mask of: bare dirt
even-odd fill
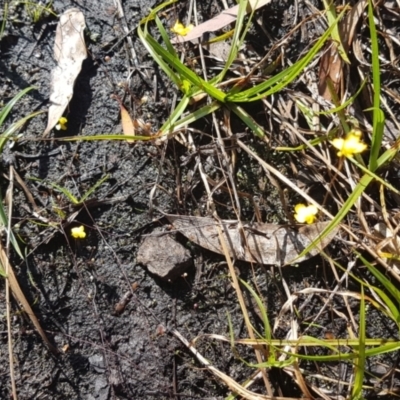
[[[23,128],[22,136],[12,149],[6,149],[2,161],[2,194],[7,188],[10,159],[31,193],[40,212],[39,217],[19,184],[14,187],[13,225],[28,256],[23,263],[15,254],[11,259],[22,288],[49,339],[61,352],[56,356],[50,352],[16,303],[12,307],[14,358],[19,399],[97,399],[223,399],[230,390],[210,374],[169,331],[175,328],[189,340],[198,335],[209,333],[229,335],[229,317],[236,337],[247,337],[235,292],[227,276],[228,270],[223,257],[204,250],[177,234],[177,240],[191,252],[192,259],[186,273],[173,282],[166,282],[149,273],[136,259],[136,252],[143,237],[169,224],[158,211],[191,215],[204,211],[205,195],[199,184],[189,181],[189,172],[195,161],[182,166],[182,157],[188,156],[184,148],[172,140],[167,145],[157,146],[152,142],[130,145],[122,141],[101,141],[61,142],[56,137],[100,134],[121,132],[119,104],[110,97],[117,93],[131,109],[132,113],[149,123],[154,133],[169,116],[175,88],[154,65],[134,32],[139,22],[155,4],[147,0],[126,0],[123,7],[141,68],[151,79],[147,81],[132,67],[122,28],[112,0],[54,1],[54,11],[60,13],[75,6],[84,12],[87,26],[86,41],[89,55],[75,84],[74,96],[68,108],[68,132],[54,132],[51,139],[43,141],[40,136],[46,125],[46,114],[36,117]],[[32,85],[37,87],[20,101],[7,122],[15,121],[35,110],[45,110],[48,103],[51,70],[54,66],[53,47],[57,18],[49,15],[34,24],[22,4],[10,10],[9,21],[0,44],[0,99],[5,103],[20,90]],[[334,280],[319,256],[301,264],[301,268],[258,267],[254,273],[248,263],[237,263],[237,271],[242,279],[255,282],[266,302],[272,321],[286,300],[281,273],[293,292],[308,286],[332,288]],[[239,382],[249,378],[245,366],[228,345],[205,340],[199,343],[199,349],[214,365]],[[283,216],[276,193],[260,180],[260,169],[252,169],[250,161],[243,155],[242,176],[253,184],[253,194],[264,199],[262,212],[274,221],[283,221]],[[0,280],[0,399],[9,399],[11,394],[5,311],[4,280]],[[275,38],[280,38],[293,27],[292,4],[279,1],[258,14]],[[339,338],[346,334],[346,324],[327,311],[308,333],[321,338],[329,331]],[[301,395],[297,385],[278,369],[271,369],[270,378],[276,395],[296,397]],[[308,33],[303,32],[286,50],[294,60],[318,30],[313,25]],[[260,30],[253,30],[249,39],[254,54],[263,55],[271,45]],[[66,188],[78,199],[107,176],[84,204],[73,205],[53,184]],[[376,324],[369,328],[371,335],[392,337],[392,326],[376,317]],[[306,325],[324,304],[321,298],[314,297],[302,316]],[[224,217],[230,213],[225,208],[231,199],[221,192],[215,196]],[[84,224],[87,236],[84,240],[72,239],[70,229]],[[221,7],[202,2],[202,18],[206,19]],[[262,329],[250,295],[246,299],[257,329]],[[334,364],[331,371],[334,377],[346,380],[346,371]],[[241,348],[241,355],[249,362],[256,362],[252,350]],[[275,336],[284,338],[289,327],[281,325]],[[243,216],[251,220],[253,211],[247,202]],[[185,16],[186,4],[182,1],[175,12]],[[264,110],[254,109],[254,118],[265,119]],[[197,128],[207,132],[211,124],[206,121]],[[248,135],[247,140],[256,147],[263,146]],[[339,254],[340,244],[333,242],[332,249]],[[154,75],[157,88],[156,98],[152,84]],[[345,304],[335,304],[336,309],[344,310]],[[396,365],[396,360],[389,359],[386,364]],[[355,313],[358,304],[349,303]],[[262,389],[261,381],[252,390]],[[303,367],[313,371],[312,364]],[[272,156],[264,149],[265,158]]]

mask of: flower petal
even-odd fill
[[[177,20],[175,24],[171,30],[172,32],[178,35],[185,36],[193,29],[193,25],[191,24],[190,24],[186,27],[181,23],[178,21]]]
[[[317,207],[313,205],[305,206],[306,205],[300,203],[295,206],[295,213],[294,217],[297,222],[302,223],[312,224],[316,219],[316,214],[317,216],[318,211]]]
[[[71,236],[75,238],[76,239],[84,239],[86,236],[86,232],[84,231],[84,227],[82,224],[81,226],[72,228],[71,231]]]

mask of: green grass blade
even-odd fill
[[[157,136],[145,136],[127,135],[117,134],[112,134],[97,135],[89,136],[77,136],[69,137],[57,138],[58,141],[64,141],[68,142],[75,141],[91,141],[112,140],[116,140],[125,141],[129,140],[148,141],[153,140],[157,138]]]
[[[14,98],[9,101],[3,109],[1,109],[0,114],[0,128],[3,124],[5,119],[8,115],[17,102],[25,95],[30,91],[37,88],[33,87],[29,87],[20,91],[18,94],[14,96]]]
[[[384,126],[384,115],[380,107],[380,95],[381,91],[380,76],[379,52],[378,39],[373,12],[374,7],[372,1],[373,0],[368,0],[368,17],[371,39],[372,61],[372,69],[373,91],[374,91],[373,98],[373,127],[371,147],[369,162],[369,168],[371,171],[375,171],[377,167],[377,161],[381,148]]]
[[[234,61],[247,33],[249,29],[253,14],[254,10],[252,12],[250,16],[249,20],[243,33],[241,34],[248,5],[248,0],[242,0],[239,4],[239,8],[236,21],[234,32],[232,39],[230,51],[226,62],[222,71],[217,78],[216,82],[222,81]]]
[[[160,134],[162,135],[167,134],[174,131],[176,128],[175,124],[176,122],[181,116],[185,111],[188,105],[189,105],[190,99],[188,96],[184,96],[167,120],[160,129]],[[179,120],[178,123],[180,122]]]
[[[159,30],[163,40],[166,46],[168,51],[175,57],[178,59],[179,59],[179,57],[174,48],[165,29],[157,15],[156,14],[155,21],[157,26]]]
[[[107,174],[92,186],[82,197],[79,201],[79,203],[82,203],[104,183],[110,176],[111,175]]]
[[[170,119],[166,122],[160,130],[160,134],[161,136],[175,131],[184,127],[218,110],[222,105],[218,102],[215,101],[187,115],[174,123],[171,123]]]
[[[315,356],[311,355],[305,355],[296,353],[288,352],[280,348],[279,351],[286,354],[290,356],[294,356],[300,359],[316,362],[335,362],[340,361],[353,360],[358,357],[358,353],[350,352],[346,352],[340,351],[330,355],[319,355]],[[380,346],[369,348],[365,350],[365,357],[367,358],[381,355],[387,353],[391,353],[396,352],[400,350],[400,342],[395,342],[393,343],[386,343]],[[301,346],[301,342],[299,340],[298,346]],[[368,338],[365,343],[368,345]],[[358,346],[358,344],[354,346]],[[339,340],[338,345],[339,347]]]
[[[231,104],[227,103],[226,106],[232,111],[251,129],[255,135],[262,139],[263,138],[265,137],[265,133],[262,127],[258,124],[256,122],[243,108],[235,104],[231,103]]]
[[[164,2],[150,11],[150,14],[142,19],[139,24],[142,25],[146,24],[147,23],[152,20],[154,20],[156,15],[165,8],[177,2],[179,0],[169,0]]]
[[[187,79],[195,87],[204,91],[217,100],[223,102],[225,98],[225,93],[214,87],[212,84],[205,81],[184,65],[179,59],[175,51],[171,53],[157,42],[149,33],[147,29],[147,23],[151,20],[150,16],[145,19],[143,24],[139,24],[138,32],[139,37],[146,48],[163,70],[180,89],[184,92],[183,78]],[[155,13],[153,12],[151,14],[155,19]],[[167,43],[170,43],[169,39],[167,37]],[[144,30],[142,30],[142,25],[144,25]],[[163,31],[166,35],[165,30]]]
[[[383,302],[391,312],[390,317],[396,322],[400,330],[400,290],[383,274],[374,266],[369,262],[360,254],[357,254],[359,258],[368,269],[382,285],[386,292],[377,288],[375,286],[373,289],[380,297]],[[397,305],[387,296],[386,291],[393,299],[397,300]]]
[[[51,186],[57,190],[62,193],[69,199],[72,204],[77,205],[81,202],[69,191],[69,190],[54,183],[50,183]]]
[[[13,135],[16,132],[29,120],[40,114],[44,113],[44,111],[37,111],[27,116],[22,118],[7,128],[0,137],[0,154],[1,154],[6,143]]]
[[[339,106],[326,111],[314,112],[316,116],[317,115],[326,115],[335,114],[346,109],[349,105],[353,104],[355,100],[361,92],[368,80],[364,79],[356,93],[347,100],[344,103]]]
[[[345,217],[352,207],[357,201],[358,199],[374,179],[374,177],[369,173],[364,175],[354,189],[352,193],[348,198],[331,222],[325,229],[318,238],[309,245],[298,257],[299,258],[305,255],[312,249],[317,246],[319,242],[329,234]],[[396,156],[398,149],[397,150],[397,144],[393,148],[386,150],[385,153],[380,156],[377,162],[377,169],[383,166]]]
[[[329,4],[327,0],[323,0],[329,26],[333,25],[333,29],[331,35],[333,41],[337,44],[337,48],[338,52],[343,60],[348,64],[350,64],[350,61],[347,55],[343,45],[339,31],[339,25],[335,22],[337,17],[336,15],[335,6],[334,2],[330,1]]]
[[[158,52],[154,50],[153,46],[151,44],[151,37],[147,30],[147,25],[146,23],[144,32],[141,28],[141,25],[139,25],[138,30],[138,35],[146,49],[161,68],[170,80],[175,83],[176,86],[179,87],[182,85],[182,82],[178,75],[173,71],[163,59],[164,58],[160,57]]]
[[[258,100],[281,90],[294,80],[297,76],[303,72],[305,67],[307,66],[322,47],[331,33],[332,30],[344,13],[344,10],[335,21],[335,24],[331,25],[312,48],[308,51],[306,55],[292,66],[279,73],[275,76],[262,83],[244,91],[237,93],[227,92],[226,101],[235,102],[250,102]]]
[[[272,338],[272,332],[267,313],[267,311],[262,300],[261,299],[258,295],[248,283],[241,279],[239,279],[241,284],[247,289],[252,296],[256,302],[259,310],[262,321],[264,325],[264,337],[267,341],[268,343]]]
[[[8,1],[6,1],[4,5],[3,16],[2,24],[0,30],[0,40],[2,39],[6,25],[7,18],[8,14]]]

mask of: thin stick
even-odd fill
[[[7,325],[8,341],[9,363],[10,378],[11,382],[12,392],[13,399],[18,400],[16,385],[15,380],[14,359],[13,354],[13,345],[11,325],[10,293],[10,284],[9,279],[6,279],[6,305]],[[10,237],[11,227],[11,218],[9,217],[8,219],[6,247],[7,255],[5,262],[6,263],[2,263],[7,277],[9,276],[10,267],[8,254],[9,254]],[[8,190],[8,202],[9,206],[8,215],[10,216],[12,212],[12,200],[13,178],[12,176],[13,172],[12,166],[10,169],[10,184]]]

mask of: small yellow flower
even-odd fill
[[[60,130],[67,130],[67,126],[66,125],[68,121],[67,118],[63,117],[61,117],[58,122],[58,123],[55,127],[55,129]]]
[[[86,237],[86,233],[84,230],[84,226],[82,225],[78,227],[76,227],[71,229],[71,234],[73,238],[78,239],[83,239]]]
[[[295,207],[295,213],[294,218],[295,218],[297,222],[302,223],[312,224],[316,219],[316,215],[318,212],[318,210],[316,206],[312,205],[307,206],[303,204],[297,204]]]
[[[194,26],[191,24],[190,24],[186,27],[181,23],[177,20],[175,24],[171,30],[174,33],[181,36],[185,36],[192,30]]]
[[[353,129],[347,134],[345,138],[338,138],[331,140],[331,144],[340,151],[336,154],[340,157],[344,156],[345,157],[352,157],[356,154],[359,154],[367,149],[367,145],[361,141],[361,135],[362,135],[361,131],[357,129]]]

